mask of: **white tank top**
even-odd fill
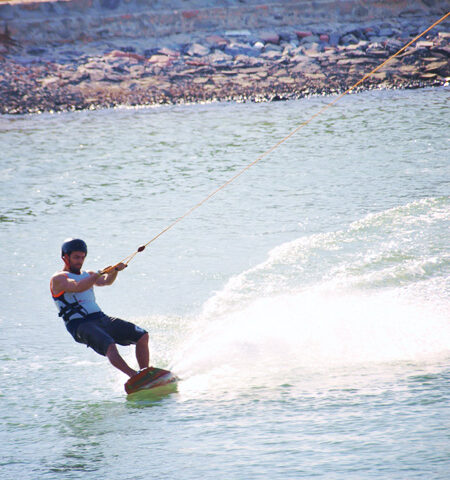
[[[84,318],[91,313],[102,312],[96,301],[93,286],[91,288],[82,292],[62,292],[57,295],[52,292],[52,296],[59,313],[66,323],[74,319]],[[89,273],[85,271],[78,275],[71,272],[65,272],[65,275],[69,278],[79,281],[85,278],[89,277]]]

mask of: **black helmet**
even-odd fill
[[[61,254],[62,258],[65,254],[69,255],[73,252],[75,251],[79,251],[84,252],[87,256],[87,247],[86,243],[82,240],[80,239],[76,239],[70,238],[66,240],[65,240],[61,248]]]

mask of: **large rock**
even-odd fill
[[[173,61],[173,58],[166,55],[153,55],[148,59],[148,63],[157,66],[161,68],[167,67],[171,65]]]
[[[319,36],[314,34],[315,35],[310,35],[305,37],[300,41],[300,45],[301,45],[305,46],[311,44],[318,43],[320,42],[320,38]]]
[[[335,46],[339,44],[340,38],[340,34],[336,32],[332,32],[329,36],[329,41],[330,45],[331,45]]]
[[[426,72],[435,72],[439,73],[443,75],[449,75],[450,71],[449,62],[447,61],[433,61],[426,66],[425,69]]]
[[[225,53],[219,50],[216,50],[211,54],[207,57],[211,65],[231,65],[233,60],[233,56]]]
[[[180,52],[177,51],[173,49],[167,47],[163,47],[163,48],[158,49],[158,54],[163,55],[174,58],[178,58],[180,56]]]
[[[260,49],[253,47],[248,44],[235,43],[231,43],[224,48],[225,53],[232,56],[243,55],[254,57],[258,56],[260,53]]]
[[[195,43],[191,45],[186,49],[186,54],[190,56],[205,56],[209,54],[209,48],[205,46],[198,43]]]
[[[303,39],[307,37],[311,36],[314,34],[310,31],[297,31],[295,32],[298,38],[299,39]]]
[[[145,60],[145,56],[133,52],[129,52],[121,50],[113,50],[107,54],[108,57],[115,58],[124,58],[128,60],[132,59],[138,61],[143,61]]]
[[[360,41],[359,40],[352,32],[341,37],[340,42],[340,43],[345,45],[350,44],[356,44]]]
[[[280,42],[280,36],[275,32],[264,32],[260,34],[260,40],[264,42],[265,43],[270,43],[278,45]]]
[[[214,48],[223,49],[229,42],[229,40],[221,36],[217,35],[211,35],[206,37],[206,40],[213,50]]]

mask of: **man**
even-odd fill
[[[119,272],[128,266],[120,262],[112,271],[106,273],[81,270],[87,254],[87,245],[82,239],[68,239],[63,243],[61,254],[64,264],[63,270],[56,273],[51,278],[50,287],[53,299],[59,311],[59,316],[63,318],[67,329],[76,341],[94,349],[99,354],[107,357],[111,364],[130,377],[134,377],[138,372],[131,368],[119,354],[116,344],[123,345],[136,344],[136,358],[141,370],[149,368],[148,332],[132,323],[105,315],[96,302],[93,287],[111,285],[116,279]]]

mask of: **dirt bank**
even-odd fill
[[[311,24],[311,28],[300,28],[294,25],[236,30],[199,31],[195,33],[180,33],[159,37],[109,37],[103,40],[21,44],[8,29],[0,36],[0,112],[12,114],[49,111],[59,111],[128,105],[146,105],[223,100],[256,101],[298,98],[313,94],[326,94],[342,92],[396,51],[438,18],[408,18],[378,19],[357,23],[341,23]],[[360,88],[415,88],[447,84],[450,78],[449,59],[449,22],[440,25],[364,83]]]

